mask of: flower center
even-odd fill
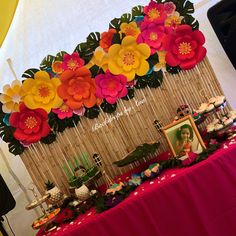
[[[192,48],[191,49],[191,44],[186,42],[183,42],[179,44],[179,53],[183,55],[189,54],[191,52]]]
[[[73,70],[78,67],[78,62],[76,60],[70,59],[67,63],[67,67],[72,70]]]
[[[123,57],[123,63],[128,66],[131,65],[133,65],[135,61],[135,57],[133,53],[134,52],[126,52]]]
[[[43,88],[43,86],[39,88],[39,94],[40,96],[45,98],[45,97],[49,96],[50,93],[49,88],[44,86]]]
[[[126,35],[135,36],[135,32],[136,33],[134,29],[128,26],[128,27],[125,28],[125,33]]]
[[[64,104],[60,107],[60,111],[63,112],[68,112],[69,108],[66,104]]]
[[[31,116],[27,117],[27,119],[25,121],[25,126],[30,129],[32,129],[37,125],[37,121],[35,117]]]
[[[153,32],[151,32],[149,36],[150,40],[154,41],[157,40],[158,36],[157,33]]]
[[[160,17],[160,12],[156,9],[155,8],[151,9],[148,13],[148,17],[149,15],[150,20],[152,20],[156,19]]]
[[[17,94],[16,93],[13,97],[12,95],[12,101],[15,103],[19,103],[21,101],[21,97]]]

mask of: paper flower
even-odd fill
[[[165,2],[164,5],[164,10],[165,12],[168,16],[174,13],[176,9],[176,7],[174,3],[172,2]]]
[[[116,30],[114,29],[109,29],[109,31],[108,32],[104,32],[101,34],[101,38],[99,43],[100,47],[104,49],[105,52],[108,52],[110,45],[111,47],[113,37],[116,32]]]
[[[157,52],[158,56],[158,59],[159,61],[153,68],[154,71],[164,70],[165,72],[166,64],[165,58],[166,56],[166,51],[159,51]]]
[[[25,95],[23,99],[24,102],[27,107],[31,109],[41,108],[45,110],[48,114],[50,112],[52,108],[56,108],[60,107],[63,102],[63,101],[57,94],[57,88],[60,84],[60,80],[58,78],[54,78],[50,79],[50,77],[48,73],[44,71],[39,71],[34,74],[34,79],[30,78],[26,79],[23,84],[22,87],[23,90]]]
[[[150,55],[151,51],[148,45],[144,43],[138,44],[136,42],[135,38],[131,36],[126,36],[122,41],[121,45],[119,44],[113,44],[110,48],[108,52],[109,60],[108,65],[109,71],[115,75],[117,75],[122,74],[126,76],[128,80],[128,81],[132,81],[135,77],[135,74],[141,76],[145,75],[148,71],[149,69],[149,65],[147,61],[146,60]]]
[[[14,131],[13,135],[15,138],[23,143],[25,143],[29,144],[34,143],[38,141],[43,137],[45,137],[49,134],[50,130],[50,126],[48,125],[47,120],[48,116],[46,111],[42,109],[36,109],[32,110],[27,108],[22,102],[19,108],[19,112],[15,112],[10,115],[9,122],[11,126],[16,128],[15,133]]]
[[[62,65],[62,61],[54,61],[52,64],[52,71],[57,74],[61,74],[63,71]]]
[[[84,60],[80,58],[79,54],[76,52],[75,52],[70,55],[69,54],[65,54],[63,58],[62,67],[65,70],[73,70],[73,71],[77,69],[78,68],[82,67],[84,64]]]
[[[184,70],[191,69],[198,63],[203,60],[206,54],[206,49],[202,46],[205,42],[205,39],[203,33],[198,30],[193,31],[191,27],[188,25],[181,25],[172,33],[168,35],[164,38],[164,47],[167,52],[166,57],[166,63],[171,66],[180,66],[180,68]]]
[[[166,34],[165,31],[165,27],[161,25],[157,25],[152,23],[148,24],[143,24],[141,27],[141,34],[138,36],[137,41],[139,43],[145,43],[149,46],[151,50],[151,54],[154,54],[158,50],[162,50],[162,42],[163,38]]]
[[[3,92],[0,96],[0,100],[3,105],[2,104],[2,109],[4,113],[9,113],[17,111],[19,111],[19,105],[22,100],[23,93],[22,92],[21,82],[17,80],[15,80],[10,84],[12,85],[5,85],[3,88]]]
[[[127,36],[132,36],[136,38],[137,38],[140,33],[140,30],[135,22],[131,22],[129,23],[122,23],[120,26],[120,31],[121,35],[123,33]]]
[[[159,4],[153,1],[151,1],[148,6],[145,6],[144,8],[145,18],[144,16],[144,21],[148,23],[156,23],[158,24],[163,23],[167,16],[166,12],[165,11],[164,4]]]
[[[178,12],[173,12],[175,13],[166,18],[165,22],[165,26],[168,27],[170,27],[174,29],[180,25],[182,21],[183,17],[181,16],[180,15]]]
[[[108,73],[98,75],[95,77],[96,85],[96,94],[98,98],[105,99],[108,103],[112,104],[116,103],[118,99],[126,96],[128,92],[128,90],[126,87],[127,82],[127,78],[123,75],[113,75],[109,72],[106,72]]]
[[[63,99],[64,99],[66,104],[72,109],[78,109],[84,106],[88,108],[92,107],[96,104],[97,100],[95,95],[96,89],[95,84],[95,80],[91,78],[91,74],[89,70],[85,67],[82,67],[75,70],[76,71],[67,70],[63,72],[60,79],[61,79],[62,84],[59,86],[57,91],[59,96]]]
[[[67,104],[63,103],[60,107],[56,109],[52,109],[52,113],[53,111],[56,115],[57,113],[58,118],[61,119],[69,118],[73,116],[73,111]]]
[[[97,47],[95,51],[93,56],[89,63],[84,66],[89,69],[90,68],[94,65],[97,65],[100,69],[101,67],[104,72],[108,69],[108,55],[101,47]]]

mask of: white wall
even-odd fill
[[[95,1],[89,0],[19,0],[19,4],[12,25],[5,41],[0,51],[0,87],[12,81],[13,77],[7,65],[6,61],[7,57],[12,59],[14,68],[19,79],[24,71],[29,68],[37,68],[44,57],[49,54],[55,55],[59,51],[64,50],[71,53],[78,43],[83,42],[88,34],[95,31],[101,32],[107,30],[110,20],[123,14],[130,11],[133,6],[140,5],[145,5],[150,1],[146,0],[131,0],[127,1],[121,0],[99,0]],[[236,74],[213,31],[206,16],[206,12],[208,8],[218,2],[217,0],[195,0],[194,3],[200,3],[195,15],[200,23],[200,29],[204,32],[207,41],[206,45],[209,59],[220,83],[226,95],[232,106],[236,109],[236,94],[234,91],[236,83]],[[17,201],[17,207],[8,214],[10,221],[17,236],[23,236],[34,235],[30,225],[36,216],[35,211],[26,211],[25,206],[27,202],[24,194],[8,172],[2,159],[0,156],[0,172],[3,176]],[[14,157],[8,153],[6,145],[2,143],[0,145],[3,148],[12,168],[26,188],[31,180],[26,170],[19,157]]]

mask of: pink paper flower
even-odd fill
[[[157,52],[157,50],[162,50],[162,42],[163,38],[166,34],[165,31],[165,27],[161,25],[157,25],[152,23],[148,24],[143,24],[141,28],[141,34],[138,36],[137,41],[139,43],[145,43],[149,46],[151,50],[151,54],[153,54]]]
[[[167,2],[165,3],[164,4],[164,10],[167,15],[170,15],[174,13],[176,8],[175,4],[172,2]]]
[[[61,119],[69,118],[73,116],[73,111],[67,104],[63,103],[60,107],[56,109],[52,109],[52,110],[56,115],[57,113],[58,118]]]
[[[180,25],[176,30],[166,36],[163,40],[163,44],[164,48],[167,52],[166,57],[166,63],[171,66],[180,66],[180,68],[184,70],[191,69],[198,63],[203,60],[206,54],[206,48],[202,45],[206,42],[204,36],[201,31],[197,30],[193,31],[189,25]]]
[[[108,103],[113,104],[120,98],[124,97],[127,95],[128,91],[126,87],[127,82],[127,78],[123,75],[114,75],[107,71],[105,74],[101,74],[96,76],[95,78],[96,86],[96,95],[98,98],[105,99]]]
[[[63,70],[73,70],[73,71],[77,69],[78,68],[82,67],[84,64],[84,60],[80,58],[79,54],[76,52],[72,53],[71,55],[67,54],[64,55],[62,65]]]
[[[144,8],[145,18],[144,16],[144,21],[151,23],[163,23],[167,16],[167,15],[164,8],[164,4],[159,4],[153,1],[151,1],[148,6],[145,6]]]

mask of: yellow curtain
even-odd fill
[[[7,34],[9,28],[11,24],[17,6],[18,0],[0,0],[0,48]]]

